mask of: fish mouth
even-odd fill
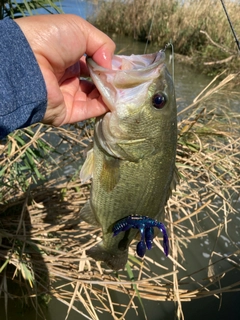
[[[165,55],[164,51],[160,51],[152,54],[126,56],[116,55],[112,57],[112,69],[108,69],[100,66],[93,61],[91,57],[87,57],[86,61],[89,68],[91,78],[96,86],[101,95],[104,102],[110,111],[113,112],[116,108],[117,101],[121,101],[121,97],[124,96],[124,91],[135,88],[144,83],[150,82],[159,77],[161,70],[164,65]]]

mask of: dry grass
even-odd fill
[[[136,257],[134,243],[130,247],[129,263],[135,279],[130,279],[127,271],[122,271],[117,274],[105,268],[103,264],[86,257],[85,251],[101,239],[101,231],[81,221],[79,215],[79,210],[89,196],[89,184],[81,185],[77,175],[69,173],[69,177],[52,177],[41,186],[31,186],[31,175],[26,191],[20,191],[18,182],[9,182],[9,176],[5,175],[3,179],[0,233],[1,245],[0,249],[1,273],[0,293],[5,299],[7,308],[7,298],[30,299],[41,315],[41,307],[35,297],[51,295],[68,306],[68,312],[73,309],[87,319],[99,319],[102,312],[110,313],[113,319],[126,319],[130,309],[134,309],[137,315],[139,310],[136,304],[140,297],[144,305],[144,300],[163,301],[176,301],[178,306],[177,314],[179,319],[184,318],[181,302],[214,295],[219,300],[223,292],[240,291],[239,280],[222,286],[222,280],[234,270],[238,271],[239,243],[232,240],[233,234],[229,233],[236,225],[237,200],[239,196],[240,123],[239,114],[229,110],[230,99],[238,97],[231,84],[239,80],[238,74],[227,75],[221,82],[213,83],[197,97],[192,105],[184,112],[179,112],[179,140],[177,154],[177,166],[182,180],[167,205],[165,222],[170,235],[171,253],[169,259],[155,261],[155,255],[162,257],[161,237],[154,240],[155,248],[142,259]],[[77,162],[80,167],[85,148],[92,136],[92,124],[76,127],[57,129],[41,126],[33,130],[30,141],[34,144],[40,138],[48,144],[50,134],[59,153],[52,159],[43,159],[36,164],[40,173],[45,174]],[[27,149],[14,143],[16,133],[9,137],[10,145],[2,145],[2,155],[9,154],[1,159],[1,167],[9,166],[6,172],[10,172],[14,163],[19,162],[20,156]],[[200,267],[189,262],[194,246],[197,251],[201,249],[201,244],[207,240],[208,260],[196,254],[195,259],[205,260],[205,267]],[[112,291],[124,294],[128,302],[121,303],[112,296]],[[228,249],[220,246],[224,238],[229,244]],[[76,308],[75,301],[80,301],[84,311]],[[20,290],[11,289],[10,283],[15,283]]]
[[[179,54],[193,57],[195,66],[198,65],[200,69],[206,72],[219,72],[219,69],[239,70],[240,65],[240,61],[236,44],[220,1],[218,0],[187,0],[183,1],[177,0],[171,0],[167,1],[161,0],[113,0],[101,2],[97,15],[89,18],[91,22],[104,31],[110,34],[122,34],[127,35],[136,40],[149,41],[153,44],[161,48],[163,43],[167,43],[171,41],[174,45],[175,51]],[[228,12],[236,33],[240,35],[239,10],[239,1],[225,1]],[[214,8],[214,10],[209,10],[209,8]]]

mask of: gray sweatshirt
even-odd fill
[[[0,20],[0,140],[8,134],[16,129],[25,127],[37,122],[41,121],[45,113],[47,104],[47,92],[45,82],[38,64],[29,44],[19,26],[13,21],[9,19]]]

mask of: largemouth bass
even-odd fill
[[[95,120],[94,145],[92,150],[88,152],[87,158],[82,168],[80,175],[82,182],[92,177],[91,193],[90,198],[80,212],[82,219],[91,224],[102,227],[103,238],[102,242],[88,250],[87,254],[96,260],[104,261],[111,268],[115,270],[124,268],[128,258],[128,248],[132,240],[138,236],[139,231],[132,228],[122,232],[116,232],[113,237],[113,227],[120,220],[126,217],[125,221],[129,221],[129,217],[134,216],[161,220],[164,216],[164,207],[169,197],[175,178],[175,159],[177,140],[177,120],[176,103],[173,82],[164,62],[165,54],[162,50],[154,54],[123,56],[117,55],[113,57],[111,70],[98,66],[91,58],[87,59],[91,77],[110,111]],[[154,228],[148,228],[149,233]]]

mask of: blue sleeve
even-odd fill
[[[20,28],[15,22],[10,19],[5,19],[0,22],[0,140],[8,134],[16,129],[25,127],[37,122],[41,121],[45,113],[47,104],[47,92],[45,82],[38,64],[29,44]]]

